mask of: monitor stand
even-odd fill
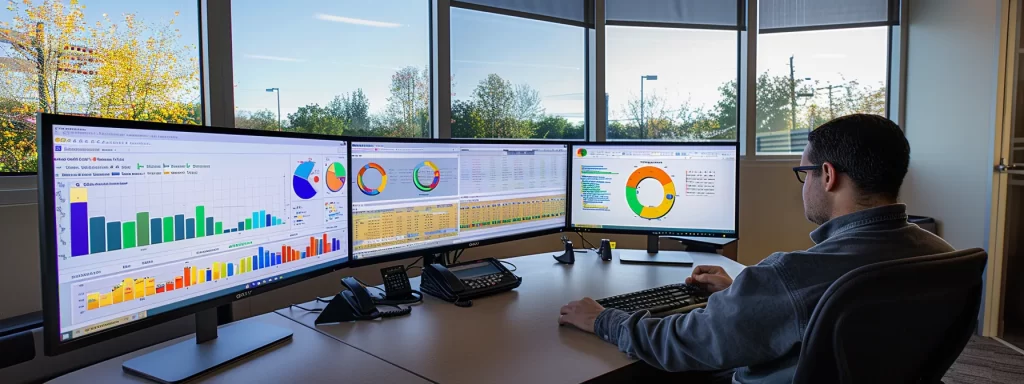
[[[196,337],[145,354],[124,362],[122,367],[125,372],[161,383],[178,383],[183,382],[221,366],[290,340],[292,336],[291,330],[254,321],[242,321],[217,328],[217,309],[213,308],[196,313]]]
[[[646,253],[639,250],[615,250],[621,263],[654,264],[661,264],[687,266],[691,266],[695,263],[691,254],[698,253],[709,253],[716,254],[726,245],[736,240],[735,239],[699,238],[672,236],[663,237],[679,241],[686,246],[686,251],[660,251],[660,240],[663,236],[648,235]]]

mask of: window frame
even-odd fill
[[[582,28],[584,40],[584,93],[583,97],[584,105],[584,122],[583,129],[584,137],[580,139],[547,139],[529,138],[525,139],[507,138],[458,138],[452,137],[450,123],[447,127],[447,136],[438,138],[445,139],[450,138],[468,140],[523,140],[585,142],[594,141],[591,126],[591,115],[592,103],[590,99],[591,80],[591,64],[595,57],[591,53],[591,31],[595,29],[594,14],[595,3],[599,1],[603,4],[604,0],[580,0],[585,11],[587,20],[582,22],[566,19],[482,5],[455,0],[433,0],[438,3],[443,1],[450,3],[450,7],[447,11],[450,19],[450,9],[456,8],[524,19],[578,27]],[[451,69],[451,50],[450,22],[447,24],[449,39],[446,40],[447,66]],[[452,101],[449,96],[448,101],[444,106],[450,118]],[[449,80],[449,91],[451,85]]]
[[[579,0],[586,13],[586,20],[582,22],[474,4],[456,0],[426,0],[429,11],[431,86],[430,117],[432,137],[419,139],[426,140],[451,138],[450,120],[451,116],[451,38],[450,17],[452,8],[461,8],[566,25],[581,27],[584,34],[584,133],[583,142],[607,142],[607,127],[602,115],[608,115],[600,95],[606,91],[605,74],[605,39],[607,26],[640,26],[660,28],[709,29],[733,29],[729,27],[677,23],[616,21],[605,20],[605,0]],[[199,13],[200,94],[203,105],[203,123],[212,126],[234,126],[234,102],[231,29],[231,0],[196,0]],[[738,104],[737,138],[741,146],[741,160],[771,163],[799,160],[798,155],[756,155],[756,146],[756,84],[758,25],[758,0],[736,0],[741,10],[738,14],[737,60]],[[893,11],[902,15],[895,24],[869,23],[888,26],[886,101],[886,116],[903,127],[907,47],[904,23],[907,11],[905,6]],[[31,204],[36,202],[36,175],[30,174],[0,174],[0,206],[16,204]],[[793,29],[798,30],[822,30],[869,26],[865,23]],[[771,32],[792,32],[788,28]]]

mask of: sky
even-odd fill
[[[294,0],[286,1],[234,0],[232,14],[233,57],[236,112],[277,111],[277,97],[266,88],[280,88],[282,118],[311,102],[326,105],[332,98],[362,88],[369,99],[371,112],[381,112],[387,104],[391,76],[399,69],[410,65],[423,70],[430,62],[429,2],[424,0]],[[477,84],[492,72],[515,84],[528,84],[540,93],[544,112],[581,122],[584,114],[585,70],[585,40],[583,28],[454,8],[451,14],[453,99],[470,99]],[[658,75],[658,80],[644,82],[645,94],[657,93],[673,111],[683,104],[710,109],[719,98],[719,85],[737,79],[737,31],[664,29],[612,26],[607,29],[607,86],[611,119],[624,119],[626,102],[639,97],[641,75]],[[874,85],[886,81],[887,28],[869,28],[759,35],[758,72],[789,76],[788,59],[794,55],[797,79],[810,77],[819,85],[844,83],[843,77]],[[171,19],[175,11],[182,12],[176,21],[183,45],[198,45],[198,12],[196,0],[81,0],[89,22],[99,20],[104,12],[113,16],[131,11],[146,22],[162,24]],[[9,21],[12,15],[0,9],[1,19]]]

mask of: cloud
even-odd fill
[[[304,60],[295,58],[265,55],[261,55],[245,54],[244,57],[252,59],[263,60],[275,61],[286,62],[304,62]]]
[[[314,18],[319,20],[349,24],[383,28],[394,28],[401,27],[403,24],[379,21],[351,18],[321,13],[316,13]]]
[[[813,58],[826,59],[844,59],[848,57],[846,54],[836,53],[819,53],[817,54],[813,54],[812,56]]]

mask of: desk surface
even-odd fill
[[[692,271],[691,267],[653,265],[620,264],[616,250],[612,262],[602,262],[594,252],[578,253],[574,265],[558,264],[549,253],[506,259],[517,266],[516,274],[523,278],[522,285],[513,291],[473,300],[473,307],[461,308],[429,296],[408,316],[383,320],[313,326],[317,314],[289,308],[277,312],[301,323],[431,380],[441,383],[577,383],[596,378],[634,363],[612,345],[594,336],[571,327],[557,325],[559,308],[566,303],[586,296],[600,298],[683,281]],[[734,277],[744,266],[719,255],[693,253],[695,264],[721,265]],[[414,277],[412,284],[419,285],[419,279]]]
[[[272,313],[240,321],[257,321],[288,328],[294,332],[291,341],[258,353],[226,366],[199,378],[195,383],[355,383],[428,383],[430,382],[378,358],[373,357],[276,314]],[[50,383],[149,383],[153,382],[124,373],[121,366],[124,361],[158,348],[190,338],[190,335],[152,346],[93,365],[55,379]]]

